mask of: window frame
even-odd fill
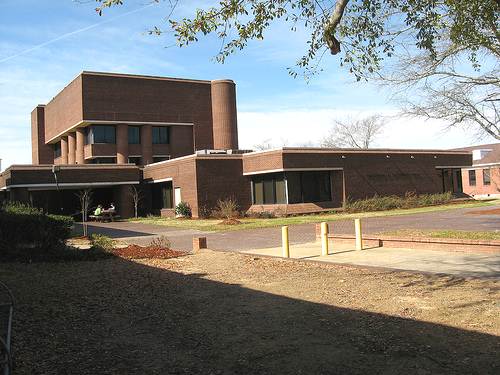
[[[152,144],[170,144],[170,127],[168,126],[152,126]],[[164,131],[163,138],[162,135],[162,131]]]
[[[141,144],[141,127],[139,126],[130,126],[129,124],[128,129],[128,144]],[[131,131],[136,131],[137,133],[137,142],[131,142]],[[132,138],[135,136],[134,134]]]
[[[476,170],[471,169],[471,170],[468,171],[468,180],[469,186],[476,186],[477,182]]]
[[[482,170],[483,178],[482,177],[483,183],[483,185],[487,185],[485,186],[491,185],[491,168],[486,168]],[[485,178],[487,175],[487,179]]]
[[[58,142],[54,144],[54,158],[58,158],[62,156],[62,154],[61,141],[58,141]]]
[[[92,125],[88,127],[87,137],[86,135],[87,144],[116,144],[116,125]],[[96,141],[96,129],[104,130],[104,135],[103,139],[99,139],[99,141]],[[112,130],[113,130],[111,137],[109,137],[111,134],[106,131]]]

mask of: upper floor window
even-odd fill
[[[136,126],[128,126],[128,143],[131,144],[140,144],[140,127]]]
[[[483,169],[483,185],[490,185],[491,183],[491,170],[489,169]]]
[[[476,184],[476,171],[474,170],[469,170],[468,172],[469,182],[469,186],[475,186]]]
[[[105,143],[106,144],[116,144],[116,133],[115,126],[111,125],[95,125],[87,128],[87,144]]]
[[[155,144],[168,144],[169,142],[169,127],[154,127],[156,126],[152,127],[152,143]]]
[[[61,157],[61,144],[60,142],[56,142],[58,143],[54,144],[54,157],[56,158]]]

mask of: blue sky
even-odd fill
[[[0,15],[0,154],[3,169],[12,164],[22,164],[31,162],[30,127],[30,112],[38,104],[47,102],[82,70],[103,71],[207,79],[230,78],[237,83],[240,148],[250,148],[268,138],[274,146],[316,144],[328,131],[334,119],[377,113],[392,116],[384,133],[377,141],[377,146],[384,147],[431,148],[446,148],[464,146],[477,141],[465,131],[457,130],[446,133],[442,131],[442,124],[430,121],[398,119],[396,107],[388,101],[389,93],[366,83],[357,83],[339,66],[337,57],[326,57],[324,73],[308,84],[302,78],[292,79],[286,71],[303,52],[305,35],[301,33],[290,33],[280,24],[273,26],[264,41],[251,43],[249,48],[231,57],[222,65],[212,61],[220,46],[220,42],[211,37],[201,38],[199,43],[183,48],[176,47],[170,35],[159,37],[147,35],[146,31],[154,25],[163,25],[163,18],[168,12],[168,2],[148,6],[148,0],[128,0],[125,6],[109,10],[100,18],[94,11],[96,4],[93,0],[3,0]],[[195,8],[211,3],[206,1],[185,1],[177,8],[174,19],[191,15]]]

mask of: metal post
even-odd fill
[[[355,235],[356,237],[355,242],[356,246],[356,250],[361,250],[363,249],[362,238],[362,233],[361,220],[356,218],[354,223],[355,225]]]
[[[329,246],[328,239],[328,225],[326,222],[322,222],[321,225],[321,238],[322,250],[321,255],[324,256],[328,255],[329,251],[328,246]]]
[[[282,256],[285,258],[290,258],[289,243],[288,226],[283,226],[282,229]]]

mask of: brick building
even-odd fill
[[[457,149],[459,150],[472,152],[473,156],[472,166],[467,168],[462,168],[462,179],[463,191],[470,196],[477,198],[500,197],[500,142],[493,144],[480,145]]]
[[[144,196],[140,212],[173,215],[175,205],[182,200],[189,203],[196,218],[211,210],[218,200],[231,197],[236,199],[242,211],[278,210],[288,214],[320,211],[342,206],[346,199],[359,199],[375,195],[404,194],[410,190],[417,193],[462,192],[460,169],[472,165],[470,150],[414,150],[291,148],[253,152],[238,149],[238,143],[235,83],[230,80],[208,81],[105,73],[83,72],[46,105],[39,105],[32,112],[32,165],[12,165],[0,175],[0,190],[4,198],[28,202],[52,212],[74,213],[79,210],[75,193],[84,188],[93,188],[95,204],[116,204],[121,215],[125,217],[132,215],[132,200],[129,193],[131,185],[138,186]]]

